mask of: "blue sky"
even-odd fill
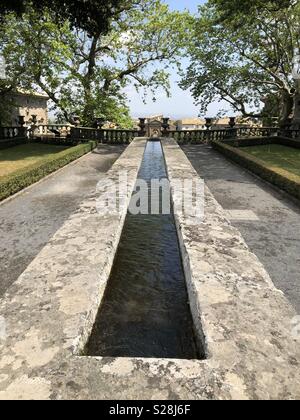
[[[178,119],[188,117],[195,117],[199,115],[199,108],[194,105],[194,101],[190,93],[179,88],[177,83],[180,79],[175,70],[171,75],[171,98],[167,98],[165,94],[159,93],[156,103],[152,101],[152,95],[150,94],[147,99],[147,103],[144,104],[139,94],[138,94],[132,89],[127,89],[127,94],[130,101],[129,104],[131,111],[132,117],[140,117],[159,114],[163,114],[169,117]],[[177,10],[189,9],[191,12],[196,13],[199,5],[204,4],[207,0],[164,0],[172,9]],[[213,103],[209,108],[207,117],[208,116],[214,117],[221,109],[228,108],[225,104]],[[187,62],[182,64],[186,66]]]
[[[203,4],[207,1],[205,0],[164,0],[165,2],[169,4],[170,7],[175,10],[181,10],[188,9],[192,12],[197,12],[198,6],[198,5]]]

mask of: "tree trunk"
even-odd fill
[[[293,121],[293,125],[298,126],[300,127],[300,80],[297,80],[297,87],[296,92],[294,98],[294,106]]]
[[[89,53],[88,66],[87,72],[84,78],[84,84],[83,82],[85,103],[83,111],[83,116],[82,114],[84,124],[89,125],[93,125],[95,115],[94,114],[95,108],[94,110],[92,87],[95,73],[96,63],[97,47],[101,33],[97,33],[94,37],[91,43],[90,49]]]
[[[91,85],[91,81],[88,82],[90,83],[85,83],[84,90],[84,106],[82,115],[82,119],[83,125],[88,126],[92,126],[92,125],[94,121],[95,115],[94,116],[95,111],[93,103],[93,98]]]
[[[280,110],[279,119],[279,123],[280,127],[285,127],[290,124],[289,123],[293,115],[294,103],[294,94],[291,93],[286,90],[282,90],[281,95]]]

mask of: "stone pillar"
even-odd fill
[[[213,122],[213,119],[211,118],[205,118],[206,122],[206,125],[205,123],[207,130],[210,130],[212,126]]]
[[[167,118],[163,118],[162,129],[162,133],[163,137],[167,137],[168,135],[168,131],[170,127],[169,124],[169,120],[171,119]]]
[[[25,117],[23,116],[18,116],[18,123],[20,127],[24,127],[25,125]]]
[[[79,127],[81,123],[81,121],[80,116],[74,115],[73,118],[73,120],[75,127]]]
[[[139,132],[139,136],[142,137],[146,136],[146,119],[144,118],[139,118],[139,126],[140,130]]]
[[[236,117],[230,117],[229,124],[230,130],[228,132],[229,137],[233,137],[231,138],[237,137],[238,131],[237,133],[236,124]]]
[[[30,134],[31,138],[34,138],[37,133],[36,132],[38,127],[37,124],[37,115],[33,114],[32,116],[31,114],[31,119]]]
[[[101,130],[105,123],[105,119],[102,117],[96,117],[94,122],[94,126],[96,129],[100,129]]]
[[[233,129],[236,125],[236,117],[230,117],[229,123],[229,127]]]

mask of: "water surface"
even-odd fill
[[[87,346],[87,354],[91,356],[196,359],[201,357],[196,344],[181,258],[173,215],[132,215],[128,213],[114,265],[92,334]],[[139,177],[149,182],[153,179],[162,179],[167,177],[164,158],[160,142],[148,142],[139,174]]]

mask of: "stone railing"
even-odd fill
[[[286,137],[294,139],[300,139],[300,130],[298,129],[285,128],[285,129],[277,127],[264,127],[260,128],[253,127],[249,128],[241,128],[233,129],[232,132],[234,135],[234,137],[242,138],[259,137]]]
[[[277,127],[239,127],[241,128],[236,128],[232,129],[232,133],[233,133],[235,137],[267,137],[278,136],[279,134],[280,129]]]
[[[85,127],[78,127],[67,125],[54,124],[52,125],[38,125],[29,129],[32,140],[45,143],[66,144],[73,145],[73,144],[86,142],[92,140],[102,143],[117,144],[129,144],[134,138],[139,136],[139,130],[111,129],[101,129]]]
[[[102,136],[103,134],[102,142],[105,143],[122,143],[127,144],[131,142],[134,138],[139,137],[140,133],[139,130],[114,130],[108,129],[110,130],[102,130]]]
[[[23,127],[0,127],[0,140],[8,140],[20,138],[27,138],[28,133],[27,128]]]
[[[300,141],[300,129],[286,129],[288,130],[284,130],[281,134],[283,136],[294,139],[299,139]]]
[[[72,127],[70,133],[70,137],[75,140],[78,141],[82,142],[91,140],[95,140],[96,141],[101,142],[102,136],[102,130],[99,130],[94,128],[80,127]]]
[[[54,124],[52,125],[39,125],[35,128],[34,129],[34,134],[35,136],[48,137],[66,137],[70,136],[72,126],[67,124],[63,125],[64,124]]]
[[[174,138],[179,143],[202,144],[208,144],[212,141],[226,141],[227,139],[238,138],[248,138],[279,137],[286,137],[300,140],[300,130],[292,129],[281,129],[277,127],[240,127],[238,128],[229,128],[217,130],[218,129],[206,130],[173,131],[167,131],[164,135],[165,137]]]
[[[231,137],[232,133],[235,130],[229,129],[224,129],[222,130],[199,130],[177,131],[168,131],[165,135],[166,137],[173,138],[179,143],[189,143],[193,144],[200,143],[207,144],[214,140],[221,141],[227,138]]]
[[[131,142],[134,138],[139,136],[139,130],[105,129],[100,129],[80,127],[72,127],[70,135],[72,140],[85,141],[91,140],[95,140],[100,143],[119,144],[127,144]]]
[[[24,127],[0,127],[0,141],[6,143],[12,140],[31,138],[31,140],[61,144],[69,144],[71,145],[91,140],[94,140],[100,143],[115,144],[128,144],[136,137],[145,135],[138,129],[134,130],[118,129],[106,129],[82,127],[77,127],[66,124],[53,124],[51,125],[37,125],[30,128]],[[277,127],[231,127],[220,129],[194,130],[181,131],[163,130],[163,137],[174,138],[178,143],[203,144],[208,144],[213,141],[223,141],[234,138],[247,138],[274,137],[278,136],[291,138],[300,140],[300,129],[290,129],[292,128],[281,129]]]

